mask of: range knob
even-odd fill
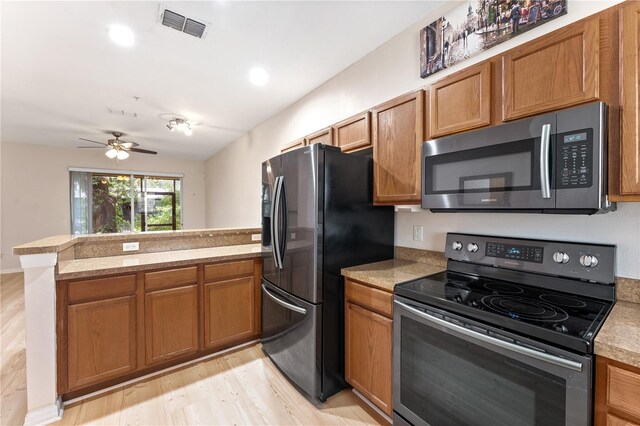
[[[478,251],[478,245],[475,243],[469,243],[467,246],[467,250],[470,252],[474,253]]]
[[[457,241],[454,241],[452,244],[452,246],[453,250],[458,251],[462,250],[463,246],[461,242]]]
[[[599,264],[597,257],[596,257],[592,255],[582,255],[580,258],[580,264],[585,267],[589,268],[590,267],[595,267]]]
[[[553,259],[556,263],[561,264],[563,264],[568,263],[570,258],[568,254],[563,252],[557,252],[553,254]]]

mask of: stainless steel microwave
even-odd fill
[[[422,207],[436,212],[449,211],[477,212],[483,211],[590,214],[616,209],[606,196],[607,186],[607,106],[601,101],[483,129],[426,141],[422,145]]]

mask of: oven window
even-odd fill
[[[565,380],[531,367],[526,364],[465,341],[403,316],[401,320],[401,360],[400,397],[402,409],[408,409],[430,425],[485,425],[489,426],[536,425],[564,425],[566,417],[566,384]]]
[[[534,148],[536,139],[531,139],[445,154],[425,157],[425,179],[424,186],[428,194],[451,193],[479,193],[539,189],[539,181],[536,188],[534,172],[538,166]]]

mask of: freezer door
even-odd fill
[[[322,229],[319,214],[319,200],[322,196],[319,192],[318,182],[322,180],[324,151],[321,146],[316,145],[300,149],[281,155],[281,174],[282,184],[276,202],[277,209],[282,215],[277,222],[277,233],[280,238],[279,243],[281,264],[279,287],[289,293],[311,303],[320,303],[322,299],[322,265],[317,258],[322,252],[322,240],[318,230]]]
[[[318,398],[322,396],[321,363],[321,332],[322,314],[321,305],[313,305],[284,292],[262,279],[262,333],[261,340],[263,350],[286,376],[311,396]]]
[[[277,179],[281,176],[281,164],[280,155],[267,161],[262,164],[262,191],[261,196],[262,200],[261,205],[262,228],[263,263],[262,272],[263,278],[275,285],[279,285],[280,270],[277,266],[276,261],[276,253],[274,249],[274,234],[278,234],[274,229],[275,221],[273,215],[274,215],[276,188]]]

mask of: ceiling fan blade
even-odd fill
[[[136,148],[129,148],[128,150],[132,152],[135,152],[149,154],[157,154],[157,152],[149,150],[142,149]]]
[[[128,142],[120,140],[121,144],[123,147],[128,149],[139,146],[139,144],[134,142]]]
[[[108,144],[101,142],[99,142],[83,138],[78,138],[78,139],[89,142],[99,144],[106,146]]]
[[[78,148],[95,149],[104,149],[104,147],[92,146],[77,146],[79,147],[75,147]]]

